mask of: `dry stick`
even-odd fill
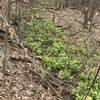
[[[88,95],[89,95],[90,92],[93,86],[94,85],[97,78],[100,70],[100,65],[95,76],[90,87],[87,92],[83,100],[86,100]]]
[[[49,72],[46,72],[42,67],[39,67],[37,66],[35,67],[37,70],[38,68],[41,69],[42,73],[44,77],[43,78],[48,83],[49,86],[56,94],[59,98],[61,98],[61,100],[63,100],[60,94],[56,91],[56,89],[52,86],[52,82],[49,79],[47,79],[49,75],[49,77],[51,78],[59,83],[58,84],[55,83],[56,86],[58,86],[61,85],[62,81],[60,81],[60,83],[58,81],[60,80],[58,80],[51,75],[51,76]],[[33,69],[29,67],[28,68],[30,68],[33,71]],[[38,73],[39,76],[42,76]],[[66,85],[65,83],[64,85]],[[33,63],[34,64],[34,63]],[[37,74],[37,73],[36,73]],[[53,83],[54,84],[54,83]]]
[[[97,78],[100,71],[100,64],[99,67],[93,80],[91,85],[86,94],[83,98],[83,100],[86,100],[88,95],[89,95],[90,92]],[[96,38],[94,36],[94,40],[97,42]]]
[[[48,77],[49,75],[49,78],[53,79],[53,80],[58,82],[59,85],[63,85],[67,87],[73,88],[74,87],[66,83],[61,80],[58,79],[52,75],[51,75],[49,71],[40,66],[37,66],[38,65],[36,61],[34,61],[30,60],[32,61],[34,65],[36,65],[36,69],[38,69],[38,68],[42,70],[43,72],[44,70],[44,74]]]
[[[38,67],[38,66],[36,67],[38,69],[38,68],[41,68],[41,71],[44,71],[43,73],[44,73],[44,76],[46,76],[46,78],[51,78],[52,79],[52,81],[55,81],[55,82],[53,82],[53,84],[55,83],[56,86],[63,85],[67,87],[73,88],[73,86],[69,85],[68,84],[63,82],[64,82],[56,78],[54,76],[52,76],[49,71],[45,70],[42,67]],[[48,79],[49,81],[51,81]],[[56,84],[55,82],[57,82]],[[34,64],[34,63],[33,63]],[[52,83],[52,82],[51,82]]]
[[[33,62],[33,64],[35,64],[36,65],[36,69],[38,69],[38,68],[41,69],[41,71],[45,71],[43,72],[44,76],[46,76],[46,78],[51,78],[53,81],[57,81],[57,83],[55,83],[56,84],[56,86],[63,85],[67,87],[73,88],[73,86],[69,85],[67,83],[64,83],[64,82],[56,78],[50,74],[50,72],[47,70],[46,69],[44,70],[41,66],[39,67],[39,66],[37,66],[36,61],[34,61],[34,62],[31,60]],[[32,67],[31,70],[32,70]],[[58,85],[57,85],[58,82]],[[35,63],[34,62],[35,62]],[[30,67],[29,68],[30,68]]]
[[[63,98],[56,90],[48,80],[45,80],[49,86],[56,94],[61,100],[63,100]]]
[[[45,76],[47,73],[45,71],[43,72],[43,69],[42,68],[40,68],[42,72],[42,75],[39,74],[39,73],[35,73],[38,74],[39,76],[42,76],[49,86],[56,94],[62,100],[63,100],[60,94],[56,91],[56,89],[52,86],[51,82],[49,82],[49,80]],[[31,67],[28,67],[32,71],[34,72],[34,70]],[[37,67],[36,67],[37,68]],[[44,77],[43,76],[44,76]]]
[[[74,87],[58,79],[53,76],[47,71],[46,75],[47,74],[50,78],[52,78],[53,81],[57,81],[59,83],[57,84],[63,85],[67,87],[73,88]],[[57,85],[56,82],[55,84]]]

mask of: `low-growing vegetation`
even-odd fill
[[[0,100],[100,100],[100,0],[0,0]]]
[[[27,44],[28,48],[30,48],[30,49],[34,55],[39,56],[41,56],[42,60],[40,61],[43,67],[47,69],[52,72],[58,78],[65,81],[74,82],[78,85],[71,90],[70,89],[70,94],[74,96],[75,98],[75,100],[83,100],[84,96],[88,90],[90,86],[91,85],[96,73],[94,71],[90,71],[86,72],[82,71],[83,63],[83,61],[87,53],[87,49],[82,47],[72,47],[74,48],[65,47],[65,44],[62,38],[63,34],[63,33],[62,29],[57,27],[56,24],[50,21],[38,20],[34,20],[36,21],[31,21],[26,23],[26,27],[27,31],[25,40]],[[100,98],[100,81],[98,78],[92,88],[91,93],[87,96],[87,100],[99,100]],[[97,52],[93,55],[89,61],[89,62],[91,65],[92,66],[96,65],[97,62],[96,59],[97,56],[100,56],[99,53],[100,53],[99,51],[95,51]]]

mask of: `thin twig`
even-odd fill
[[[86,94],[83,100],[87,100],[87,96],[88,96],[93,86],[94,85],[97,78],[100,70],[100,65],[99,67],[93,80],[91,85]]]

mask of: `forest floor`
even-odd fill
[[[41,65],[39,62],[39,60],[35,59],[32,54],[25,54],[25,53],[24,49],[20,47],[15,43],[7,43],[7,49],[6,49],[4,39],[3,41],[1,37],[0,40],[0,100],[73,100],[67,93],[65,94],[61,94],[65,87],[70,88],[69,84],[66,84],[59,80],[58,80],[52,76],[49,72],[42,69]],[[66,44],[66,47],[71,47],[69,48],[76,47],[84,47],[88,49],[89,53],[95,49],[96,47],[99,51],[100,49],[100,43],[98,46],[98,44],[100,40],[100,25],[99,27],[100,21],[100,15],[95,15],[94,20],[94,24],[91,31],[93,32],[88,32],[82,28],[83,16],[80,11],[68,9],[67,10],[61,11],[57,11],[55,15],[55,21],[53,22],[57,23],[57,25],[63,28],[64,33],[63,38]],[[43,13],[42,16],[44,19],[48,20],[52,20],[52,13],[48,12]],[[100,58],[98,58],[98,65],[100,65]],[[89,67],[87,68],[88,65],[84,65],[86,66],[87,69],[85,70],[89,70],[91,68]],[[7,54],[5,56],[4,50],[7,50]],[[4,68],[5,65],[5,70]],[[48,17],[49,15],[49,19]]]
[[[77,34],[81,35],[80,34],[85,31],[85,32],[88,30],[84,30],[83,27],[83,22],[84,20],[82,12],[74,9],[75,10],[71,9],[67,9],[63,10],[53,12],[55,13],[55,15],[54,22],[60,27],[62,27],[66,32],[67,30],[66,36],[70,30],[70,34],[74,35],[74,34],[76,35]],[[95,15],[94,15],[92,24],[92,28],[90,33],[92,33],[95,37],[95,39],[99,39],[100,41],[99,37],[100,39],[100,33],[99,35],[100,31],[100,15],[98,11],[95,11]],[[43,13],[41,11],[40,15],[42,15],[41,17],[47,20],[51,20],[52,22],[53,18],[53,14],[49,11],[48,10]]]
[[[55,17],[54,21],[57,25],[59,27],[63,28],[64,36],[63,34],[63,39],[65,42],[65,46],[69,48],[80,47],[86,48],[88,50],[88,54],[92,54],[90,53],[95,49],[99,50],[100,52],[100,13],[96,11],[95,10],[95,14],[93,18],[92,26],[91,31],[86,30],[88,29],[83,29],[83,22],[84,20],[82,12],[78,10],[74,9],[75,10],[71,9],[64,9],[66,10],[55,11]],[[51,20],[52,22],[53,18],[53,14],[47,10],[47,13],[46,11],[42,14],[41,14],[42,16],[41,17],[47,20]],[[87,64],[84,67],[86,68],[86,72],[88,70],[91,70],[91,66]],[[100,61],[99,63],[100,58],[97,58],[98,65],[100,65]],[[97,70],[96,68],[95,70]]]
[[[70,84],[64,83],[63,81],[59,80],[52,76],[49,72],[42,68],[40,63],[39,62],[38,58],[36,57],[35,56],[28,52],[26,55],[26,51],[19,45],[14,42],[7,42],[7,44],[5,44],[5,39],[0,37],[0,100],[66,100],[67,97],[67,100],[71,100],[71,98],[69,94],[67,93],[63,93],[63,92],[65,89],[66,88],[64,87],[71,88]],[[61,94],[62,93],[64,94]]]

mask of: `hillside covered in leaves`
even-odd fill
[[[53,1],[37,0],[15,1],[9,0],[5,2],[1,0],[0,3],[2,4],[0,10],[0,52],[0,100],[100,100],[100,20],[99,1],[87,2],[89,1],[79,0],[72,2],[68,0],[64,1],[65,0],[59,0],[59,2],[55,0]],[[3,5],[6,4],[7,6]]]

